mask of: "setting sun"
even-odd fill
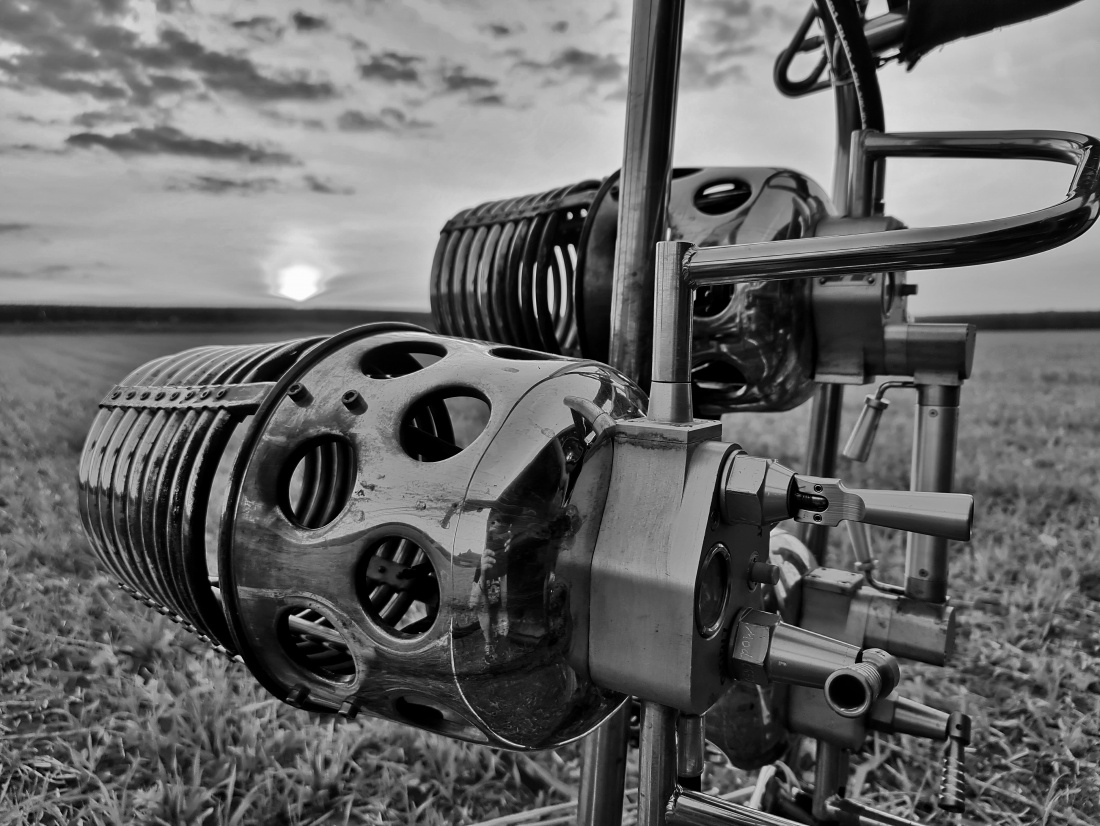
[[[300,303],[320,293],[323,274],[320,269],[312,265],[303,263],[298,263],[284,267],[277,272],[274,292],[278,295]]]

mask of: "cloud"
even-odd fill
[[[358,72],[361,78],[368,80],[377,80],[388,84],[411,83],[420,83],[420,76],[416,64],[423,62],[422,58],[411,55],[404,55],[390,50],[373,56],[365,63],[359,63]]]
[[[0,223],[0,234],[23,232],[32,228],[32,225],[24,223]]]
[[[287,126],[294,126],[313,131],[323,131],[327,129],[325,122],[319,118],[311,117],[302,117],[285,113],[275,109],[262,109],[261,114],[273,122]]]
[[[625,67],[619,58],[612,54],[599,54],[574,47],[568,47],[558,53],[548,61],[520,60],[516,66],[544,75],[547,83],[558,84],[577,79],[587,80],[593,86],[604,84],[616,84],[622,81],[625,75]]]
[[[290,18],[297,31],[304,32],[314,31],[327,29],[329,24],[325,18],[313,15],[300,11],[295,11]]]
[[[680,74],[681,89],[713,89],[726,83],[748,80],[747,68],[742,59],[757,52],[760,36],[766,27],[775,26],[790,28],[798,23],[787,12],[767,3],[761,4],[752,0],[699,0],[692,7],[686,22]]]
[[[337,126],[341,131],[366,133],[373,132],[388,132],[405,131],[425,128],[432,125],[428,122],[410,118],[403,112],[393,107],[385,107],[377,114],[369,114],[359,110],[348,110],[342,113],[337,119]]]
[[[351,195],[355,194],[355,189],[350,186],[337,184],[329,180],[313,175],[304,175],[303,181],[307,189],[311,192],[319,194],[342,195]]]
[[[502,23],[490,23],[480,27],[480,30],[495,38],[506,38],[524,31],[523,25],[510,25]]]
[[[190,191],[216,195],[230,194],[243,195],[254,195],[280,189],[282,185],[278,178],[271,177],[249,178],[230,178],[218,176],[196,176],[192,178],[172,180],[166,188],[170,191]]]
[[[553,23],[549,27],[552,32],[559,33],[564,33],[568,31],[569,27],[569,21],[565,20],[561,20]]]
[[[338,96],[333,83],[297,72],[263,70],[244,54],[211,49],[176,28],[163,29],[152,43],[121,22],[127,4],[121,0],[101,0],[100,6],[81,0],[55,0],[21,4],[0,1],[0,27],[4,40],[17,48],[0,58],[0,75],[6,75],[5,85],[26,89],[45,89],[68,95],[83,95],[99,101],[149,106],[165,95],[186,94],[197,97],[212,91],[236,95],[252,101],[299,100],[326,100]],[[269,25],[264,17],[233,23],[246,31],[258,31]]]
[[[475,97],[470,100],[472,104],[480,106],[506,106],[505,98],[501,95],[496,93],[492,93]]]
[[[466,68],[461,65],[443,67],[441,77],[445,91],[450,93],[470,91],[485,92],[496,88],[498,84],[496,80],[481,76],[467,74]]]
[[[235,20],[230,23],[233,28],[261,42],[270,43],[276,42],[283,36],[285,29],[283,25],[273,17],[264,15],[259,15],[250,18]]]
[[[261,145],[229,140],[222,141],[193,137],[174,127],[162,125],[153,128],[135,127],[128,132],[109,135],[92,132],[83,132],[68,137],[65,142],[69,146],[78,148],[101,147],[122,156],[143,155],[169,155],[202,158],[210,160],[239,162],[253,164],[290,165],[298,163],[291,155],[270,149]]]

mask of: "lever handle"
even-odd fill
[[[973,522],[973,497],[967,494],[902,491],[851,489],[838,480],[795,474],[793,482],[795,489],[791,497],[796,521],[836,526],[841,521],[848,520],[962,541],[969,541]]]
[[[865,462],[869,456],[883,413],[889,405],[889,400],[878,398],[874,395],[867,395],[862,409],[855,425],[843,450],[842,455],[854,461]]]

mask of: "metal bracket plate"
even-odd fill
[[[231,409],[246,413],[255,411],[274,386],[271,382],[227,385],[147,386],[116,385],[99,404],[99,408],[182,409]]]

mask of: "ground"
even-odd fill
[[[577,748],[519,757],[376,721],[341,722],[293,710],[263,693],[242,666],[233,666],[167,620],[126,597],[100,572],[83,535],[76,509],[76,467],[84,436],[103,392],[141,361],[201,343],[282,338],[271,334],[69,333],[0,335],[0,824],[131,823],[262,824],[383,823],[465,824],[561,801],[577,777]],[[948,669],[906,665],[905,694],[929,704],[964,710],[975,718],[974,744],[969,753],[970,822],[1091,824],[1100,820],[1100,629],[1100,426],[1100,332],[981,334],[974,379],[965,388],[956,488],[976,495],[978,510],[974,541],[953,546],[952,594],[961,616],[959,650]],[[906,738],[883,737],[873,740],[857,773],[855,795],[899,814],[930,818],[938,781],[938,749]],[[841,464],[840,473],[855,485],[906,488],[912,401],[899,393],[887,414],[868,465]],[[805,441],[806,409],[787,414],[727,417],[726,434],[754,452],[798,466]],[[898,578],[902,551],[898,538],[876,530],[886,578]],[[728,789],[738,775],[715,767],[707,782]],[[846,414],[849,425],[865,390],[850,390]],[[833,556],[840,565],[846,554],[839,543]]]

